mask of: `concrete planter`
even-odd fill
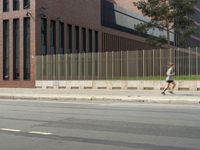
[[[70,80],[68,81],[36,81],[36,88],[49,88],[76,89],[100,89],[119,90],[159,90],[163,89],[166,84],[166,82],[164,81],[155,81],[151,80],[145,81],[131,81],[129,80],[125,81],[119,80],[121,81],[115,80],[114,81],[108,80],[99,80],[101,81],[93,80],[86,80],[88,81],[80,80],[81,81],[75,80]],[[200,90],[200,81],[198,81],[192,80],[194,81],[176,81],[177,87],[176,85],[176,90],[186,90],[195,91]]]

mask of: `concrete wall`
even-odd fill
[[[165,86],[166,85],[165,81],[102,81],[95,81],[90,80],[86,81],[80,81],[82,80],[78,81],[36,81],[36,88],[48,88],[67,89],[107,89],[112,90],[116,89],[127,90],[162,90]],[[188,90],[195,91],[200,90],[200,81],[176,81],[177,87],[176,85],[176,90]]]

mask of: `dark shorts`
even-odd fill
[[[175,81],[171,80],[169,80],[165,82],[169,83],[173,83]]]

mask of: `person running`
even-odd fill
[[[170,87],[171,84],[172,86],[171,91],[169,91],[169,93],[174,94],[173,91],[176,85],[173,79],[173,77],[175,74],[175,64],[173,63],[171,64],[170,65],[166,73],[167,77],[166,78],[167,85],[165,86],[164,90],[161,94],[165,95],[165,91],[167,91]]]

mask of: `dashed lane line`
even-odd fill
[[[49,132],[45,132],[33,131],[29,131],[31,132],[26,132],[30,134],[34,134],[47,135],[51,135],[53,134]],[[0,131],[15,132],[23,132],[20,130],[16,129],[4,128],[0,128]]]
[[[20,132],[21,130],[14,129],[4,128],[0,128],[0,130],[5,131],[16,132]]]
[[[46,132],[42,132],[34,131],[30,131],[32,132],[27,132],[31,134],[35,134],[48,135],[52,135],[52,133]]]

